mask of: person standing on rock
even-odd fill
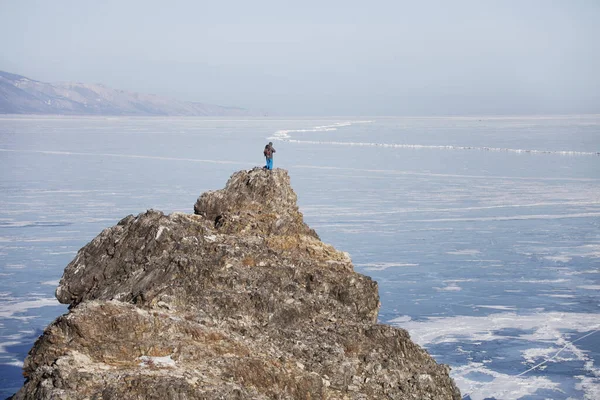
[[[273,154],[277,151],[273,148],[273,144],[274,143],[270,142],[265,146],[263,153],[266,159],[266,164],[264,168],[268,170],[272,170],[273,168]]]

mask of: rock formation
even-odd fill
[[[67,266],[56,292],[59,301],[70,305],[70,311],[53,322],[35,344],[24,363],[25,384],[13,399],[394,399],[460,399],[459,391],[448,374],[449,367],[437,364],[425,351],[411,341],[406,331],[376,323],[379,306],[377,283],[354,271],[349,256],[320,241],[318,235],[303,222],[286,170],[256,170],[235,172],[224,189],[202,194],[194,206],[195,214],[175,213],[169,216],[152,209],[135,217],[130,215],[104,231],[79,251],[75,259]]]

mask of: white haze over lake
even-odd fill
[[[430,0],[418,1],[386,0],[369,1],[343,0],[289,2],[272,0],[236,1],[198,1],[118,0],[88,1],[0,0],[0,69],[38,80],[52,82],[73,81],[104,84],[117,89],[171,96],[178,99],[249,108],[284,115],[446,115],[581,113],[600,113],[600,2],[593,0],[549,1]]]
[[[20,369],[28,350],[47,324],[67,309],[52,297],[58,280],[78,249],[128,214],[137,214],[151,208],[167,212],[193,212],[193,204],[203,191],[222,188],[233,171],[263,165],[262,147],[271,140],[277,150],[274,167],[288,169],[305,220],[327,242],[350,253],[357,271],[377,279],[382,303],[379,321],[404,328],[440,362],[451,365],[452,375],[467,399],[600,399],[600,261],[600,115],[575,115],[554,117],[452,118],[269,118],[245,119],[207,118],[50,117],[0,116],[0,399],[14,393],[23,382]]]

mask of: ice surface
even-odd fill
[[[359,142],[318,141],[313,141],[289,139],[282,133],[273,137],[275,139],[280,139],[292,143],[304,144],[323,145],[352,146],[375,147],[423,150],[421,149],[434,150],[470,150],[481,151],[504,152],[519,153],[546,154],[576,156],[599,156],[600,152],[591,152],[564,150],[551,150],[529,149],[500,148],[468,146],[454,146],[448,145],[444,146],[436,145],[408,144],[379,143]]]
[[[263,118],[259,119],[1,116],[0,121],[0,327],[0,398],[8,397],[23,382],[19,368],[40,330],[66,310],[54,300],[54,291],[64,269],[83,245],[127,215],[151,209],[190,212],[200,193],[221,188],[235,170],[264,165],[262,150],[269,140],[276,145],[275,167],[288,168],[305,219],[324,241],[350,253],[356,269],[378,280],[382,304],[380,320],[405,328],[441,362],[449,364],[460,389],[472,399],[496,398],[559,399],[600,398],[600,333],[593,333],[600,323],[600,156],[600,116],[472,118],[295,118]],[[170,365],[167,357],[139,361]]]

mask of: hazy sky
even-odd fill
[[[288,115],[426,115],[560,113],[600,113],[600,0],[438,1],[357,1],[213,0],[209,1],[89,0],[0,0],[0,69],[44,81],[76,81],[105,84],[114,88],[172,96],[180,99],[266,110]]]

